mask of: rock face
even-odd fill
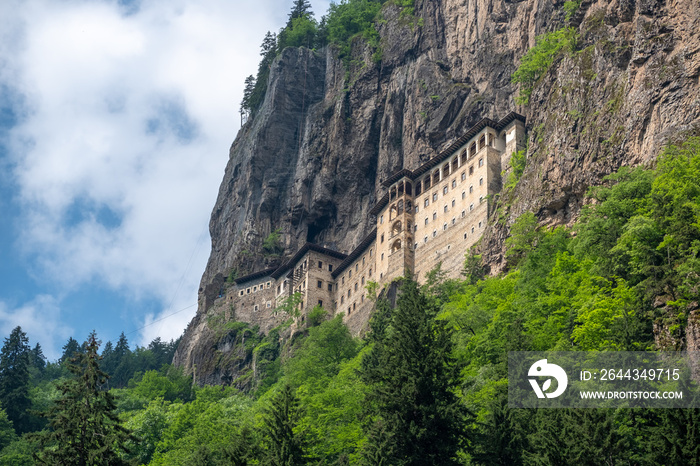
[[[398,169],[415,167],[445,147],[483,117],[496,118],[513,110],[527,117],[529,143],[526,169],[516,189],[499,201],[504,222],[491,222],[481,243],[482,253],[493,272],[504,267],[502,245],[513,220],[526,211],[535,211],[543,224],[569,224],[575,219],[589,187],[622,165],[652,164],[664,144],[700,132],[700,7],[695,0],[642,0],[582,1],[578,11],[566,22],[562,0],[415,0],[415,18],[401,17],[399,7],[386,5],[379,30],[382,41],[381,61],[374,62],[371,50],[356,40],[349,72],[332,50],[286,49],[273,63],[266,98],[256,115],[242,127],[234,142],[211,220],[212,252],[201,282],[198,314],[188,327],[173,362],[186,368],[208,367],[217,345],[205,316],[233,268],[239,276],[279,265],[281,259],[264,256],[261,243],[274,229],[281,229],[286,258],[308,241],[347,253],[374,227],[369,211],[383,192],[380,183]],[[560,55],[536,84],[528,106],[515,105],[518,87],[510,82],[523,54],[536,43],[536,36],[568,25],[579,33],[578,52]],[[217,383],[215,372],[196,370],[199,382]]]

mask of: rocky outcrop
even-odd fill
[[[527,168],[515,190],[498,200],[500,222],[492,222],[481,243],[481,252],[494,272],[504,267],[502,245],[512,221],[525,211],[535,211],[544,224],[572,223],[584,201],[587,188],[623,164],[652,163],[665,143],[700,131],[700,9],[695,0],[642,0],[584,1],[567,24],[561,0],[415,0],[415,17],[401,16],[398,6],[386,5],[379,31],[382,38],[381,61],[374,61],[372,51],[356,40],[349,71],[332,50],[287,49],[273,62],[266,100],[255,116],[242,127],[234,143],[211,220],[212,252],[201,282],[198,313],[184,335],[173,362],[189,369],[204,366],[213,342],[204,317],[233,268],[240,275],[276,265],[281,259],[264,256],[261,243],[275,229],[281,228],[286,257],[308,241],[348,253],[372,229],[373,220],[368,213],[381,194],[381,181],[400,168],[413,168],[448,145],[482,117],[496,118],[514,110],[528,117],[529,142]],[[578,52],[560,55],[536,85],[528,106],[515,105],[518,89],[510,77],[538,35],[571,24],[579,32]]]

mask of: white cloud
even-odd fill
[[[0,82],[22,98],[20,123],[10,133],[11,163],[22,209],[22,236],[18,240],[38,280],[57,284],[57,298],[41,296],[23,308],[28,324],[36,333],[42,324],[36,309],[49,309],[55,319],[46,321],[45,335],[59,328],[56,338],[65,339],[69,327],[59,326],[58,298],[97,281],[123,293],[127,299],[154,298],[162,302],[162,312],[140,318],[145,325],[196,302],[196,292],[209,250],[205,229],[239,120],[238,111],[245,76],[256,73],[259,47],[266,30],[278,30],[285,22],[292,0],[262,0],[254,2],[223,0],[145,0],[125,6],[116,1],[64,0],[5,1],[0,6]],[[168,339],[178,336],[195,311],[190,309],[142,330],[141,345],[158,335]],[[9,322],[21,321],[21,312],[0,307]],[[315,1],[316,17],[326,12],[328,2]]]
[[[61,322],[59,304],[54,297],[46,295],[39,295],[30,302],[16,308],[12,308],[4,302],[0,302],[0,333],[8,336],[15,327],[20,326],[27,335],[31,348],[40,343],[45,356],[52,362],[61,356],[60,348],[73,333],[73,329]]]

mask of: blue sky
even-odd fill
[[[40,342],[49,360],[56,360],[69,336],[82,341],[93,328],[103,341],[115,340],[123,330],[132,344],[144,345],[158,336],[167,340],[178,337],[196,311],[197,288],[210,250],[208,220],[239,123],[238,108],[245,76],[256,72],[259,47],[266,30],[277,31],[285,22],[293,0],[236,1],[232,0],[3,0],[0,4],[0,336],[7,337],[14,326],[21,325],[33,345]],[[311,1],[317,17],[326,12],[328,1]]]

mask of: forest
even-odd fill
[[[156,341],[132,351],[125,336],[102,345],[93,333],[81,344],[70,338],[59,361],[46,363],[40,344],[31,345],[19,326],[5,340],[0,355],[0,464],[283,465],[321,464],[412,465],[439,464],[570,464],[691,465],[700,463],[700,414],[695,409],[510,409],[507,402],[507,352],[541,350],[602,351],[684,350],[687,325],[697,325],[697,289],[700,279],[700,138],[665,147],[654,168],[622,168],[589,191],[590,199],[573,228],[539,226],[535,215],[527,212],[518,219],[506,244],[507,272],[489,277],[478,256],[466,255],[462,279],[449,281],[438,267],[421,287],[410,277],[402,278],[396,306],[379,297],[367,335],[354,340],[338,315],[334,318],[318,307],[297,339],[280,339],[281,328],[264,335],[243,323],[227,323],[222,331],[246,334],[258,367],[245,391],[229,386],[193,386],[191,379],[169,363],[177,343]]]

